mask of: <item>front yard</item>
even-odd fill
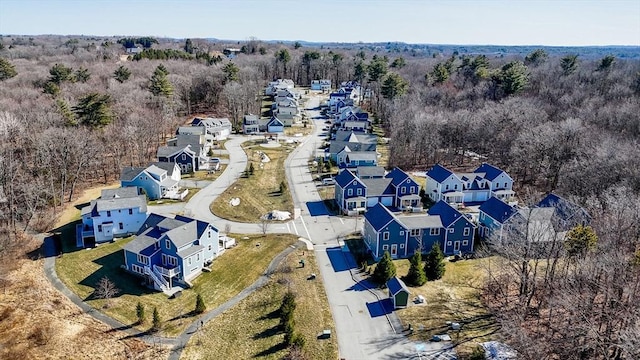
[[[243,222],[258,222],[260,217],[274,210],[293,212],[293,201],[289,191],[280,192],[280,184],[283,183],[288,186],[285,174],[284,162],[289,153],[295,148],[296,144],[283,144],[279,147],[271,148],[263,147],[259,141],[244,142],[243,147],[248,156],[249,164],[253,164],[253,174],[248,176],[245,175],[224,191],[211,205],[211,211],[217,216],[226,219]],[[236,206],[232,206],[230,201],[237,197],[241,202]],[[262,162],[262,153],[269,158],[269,162]]]
[[[304,353],[308,359],[337,359],[337,341],[335,337],[322,340],[317,339],[317,334],[328,328],[335,334],[335,329],[321,277],[308,281],[310,273],[320,274],[313,253],[299,249],[287,257],[269,283],[235,306],[206,324],[203,329],[192,337],[183,354],[184,359],[211,359],[215,358],[234,359],[282,359],[287,352],[283,344],[284,332],[280,329],[277,311],[281,304],[285,292],[290,288],[296,295],[296,307],[294,311],[295,331],[301,333],[305,339]],[[301,258],[305,260],[305,267],[301,268],[298,262]]]
[[[73,237],[63,237],[64,254],[56,260],[56,271],[62,282],[87,303],[128,326],[134,326],[140,330],[147,330],[151,325],[151,314],[153,306],[157,308],[163,323],[161,334],[168,336],[175,336],[182,332],[187,325],[195,319],[191,314],[195,307],[196,293],[201,294],[208,309],[213,309],[231,298],[258,279],[275,256],[296,241],[297,237],[292,235],[248,235],[246,240],[243,235],[234,235],[237,241],[237,246],[228,250],[213,262],[211,266],[212,272],[200,274],[193,282],[193,288],[185,290],[180,298],[170,299],[162,293],[154,291],[140,285],[142,279],[123,271],[120,267],[124,262],[122,247],[134,238],[119,239],[115,242],[101,245],[96,248],[88,250],[76,250]],[[98,281],[106,275],[120,291],[118,295],[110,300],[109,308],[104,308],[105,300],[93,298],[93,293]],[[145,306],[147,314],[147,324],[136,325],[136,302],[140,302]]]

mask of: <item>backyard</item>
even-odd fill
[[[196,293],[201,294],[208,309],[213,309],[231,298],[258,279],[276,255],[295,242],[296,237],[291,235],[248,235],[233,235],[237,240],[237,246],[228,250],[213,262],[210,267],[212,271],[203,273],[193,281],[193,288],[185,290],[179,298],[169,299],[163,293],[154,291],[140,285],[142,279],[123,271],[120,267],[123,263],[123,246],[134,238],[125,238],[87,250],[75,248],[73,238],[63,233],[63,255],[56,260],[56,271],[62,282],[87,303],[128,326],[134,326],[140,330],[147,330],[151,324],[150,319],[143,325],[136,325],[136,305],[138,301],[145,306],[149,319],[153,306],[157,308],[163,323],[161,334],[168,336],[175,336],[182,332],[187,325],[195,319],[191,313],[195,306]],[[108,308],[104,299],[94,299],[93,294],[97,283],[102,277],[106,277],[112,281],[119,290],[118,294],[109,301]]]
[[[333,321],[321,278],[308,279],[311,273],[320,274],[313,253],[299,249],[285,259],[268,284],[229,310],[205,324],[204,329],[192,337],[183,354],[183,358],[192,359],[208,359],[212,358],[241,359],[257,358],[262,359],[282,359],[287,351],[283,343],[284,332],[279,328],[279,320],[277,311],[281,304],[285,292],[290,288],[296,295],[296,307],[294,313],[295,331],[301,333],[305,339],[304,353],[308,359],[337,359],[337,340],[333,338],[319,340],[316,335],[326,329],[334,331]],[[305,267],[301,268],[299,263],[301,259],[305,259]]]
[[[215,215],[225,219],[243,222],[258,222],[260,217],[274,210],[293,212],[293,201],[290,193],[286,188],[282,193],[280,187],[281,183],[287,185],[284,168],[285,159],[297,144],[268,143],[278,147],[265,147],[258,141],[244,142],[243,147],[248,156],[249,166],[253,165],[253,174],[245,174],[223,192],[211,205],[210,209]],[[237,198],[241,202],[236,206],[231,206],[231,200]],[[269,162],[262,162],[263,154],[268,158]]]

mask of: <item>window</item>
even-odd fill
[[[400,249],[404,249],[404,244],[400,244]]]
[[[102,225],[98,225],[98,226],[97,229],[98,227],[98,232],[102,232]]]
[[[131,267],[133,272],[137,273],[142,274],[144,273],[143,268],[137,265],[133,264],[132,263],[132,267]]]
[[[199,261],[200,259],[200,255],[198,252],[196,255],[196,261]]]
[[[420,229],[412,229],[410,234],[413,238],[414,237],[420,236]]]
[[[389,232],[384,232],[383,235],[383,240],[389,240]]]
[[[133,209],[128,209],[129,216],[130,215],[134,214],[133,213]]]
[[[211,239],[211,231],[208,231],[207,235],[209,239],[210,237]]]
[[[506,181],[504,187],[507,188],[507,183]]]
[[[107,217],[110,217],[111,215],[111,211],[107,211]]]
[[[416,189],[417,190],[415,186],[412,186],[410,189],[410,191],[412,194],[417,193]]]
[[[457,190],[458,185],[456,183],[454,186],[454,190]]]
[[[212,245],[210,245],[212,244],[208,245],[208,251],[211,251],[212,249]]]
[[[468,228],[464,228],[463,236],[464,234],[464,236],[468,236],[470,233],[470,229]]]
[[[388,248],[388,245],[383,245],[382,249],[384,250],[388,250],[389,246]]]
[[[177,261],[175,257],[169,256],[168,258],[169,260],[169,264],[175,266],[177,262]]]
[[[452,242],[451,241],[447,241],[447,246],[451,246]]]
[[[401,189],[401,194],[405,194],[406,193],[406,189],[407,188],[403,187]]]
[[[430,230],[430,234],[431,236],[435,236],[439,235],[440,231],[439,230],[441,229],[437,228],[431,228]]]
[[[449,189],[449,185],[448,184],[445,186],[445,190],[448,190]]]
[[[352,196],[353,194],[353,189],[348,189],[347,194],[348,196]]]
[[[453,229],[448,229],[448,231],[450,234],[454,233],[454,229],[452,228]]]
[[[190,256],[188,259],[188,265],[192,265],[192,259]]]
[[[468,240],[463,240],[462,244],[464,245],[462,246],[467,246],[468,244]]]
[[[123,230],[123,223],[121,222],[119,222],[119,229],[122,230]]]
[[[160,245],[158,240],[157,242],[154,243],[154,248],[155,250],[159,249]]]
[[[360,196],[362,195],[362,190],[363,189],[359,188],[357,190],[357,195]]]
[[[400,232],[400,236],[404,236],[404,231],[401,230]]]
[[[181,157],[182,160],[186,160],[186,154],[182,154]]]
[[[166,239],[168,240],[165,240],[165,245],[166,249],[170,249],[171,247],[170,240]]]

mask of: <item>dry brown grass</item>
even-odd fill
[[[243,222],[257,222],[261,216],[275,210],[293,212],[293,201],[288,190],[281,194],[279,192],[279,186],[282,181],[286,182],[284,167],[284,162],[289,153],[293,150],[294,146],[285,145],[275,148],[265,148],[254,142],[247,142],[244,147],[250,163],[254,165],[254,174],[248,177],[242,177],[222,193],[211,205],[211,211],[221,218]],[[261,163],[259,151],[264,153],[270,158],[269,162]],[[229,204],[231,198],[240,198],[240,204],[234,207]]]
[[[278,327],[279,321],[277,312],[285,292],[290,289],[296,293],[297,306],[294,312],[295,330],[303,335],[306,341],[304,352],[308,359],[337,359],[337,342],[335,338],[320,340],[316,338],[318,333],[325,329],[335,330],[325,291],[320,276],[314,280],[306,280],[310,273],[319,274],[315,258],[311,253],[298,250],[288,256],[267,286],[257,291],[234,307],[206,324],[203,330],[191,338],[183,355],[184,359],[210,359],[214,358],[237,359],[280,359],[288,352],[283,346],[283,331]],[[304,269],[299,266],[298,262],[301,258],[305,259],[306,264]]]
[[[77,198],[73,201],[66,204],[64,209],[61,211],[55,226],[57,228],[69,223],[80,218],[80,210],[76,208],[76,204],[77,205],[90,202],[90,201],[99,197],[102,189],[111,189],[119,187],[121,183],[117,182],[108,185],[91,188],[86,190]]]

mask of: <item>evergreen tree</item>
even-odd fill
[[[402,57],[401,57],[394,59],[394,60],[391,65],[392,68],[403,68],[405,65],[406,67],[406,62],[404,58]]]
[[[17,72],[14,65],[4,58],[0,57],[0,81],[2,81],[16,76]]]
[[[59,86],[62,82],[71,80],[72,76],[72,68],[65,66],[61,64],[55,64],[50,70],[50,76],[49,81]]]
[[[43,92],[47,94],[53,95],[54,97],[58,95],[60,92],[60,87],[55,83],[50,81],[46,81],[43,86]]]
[[[170,82],[167,77],[168,73],[167,69],[161,64],[160,64],[155,70],[150,80],[150,90],[154,96],[159,96],[170,97],[173,93],[173,88]]]
[[[293,316],[293,311],[295,310],[296,306],[295,294],[291,291],[287,291],[284,296],[281,306],[279,309],[281,319],[281,323],[284,325],[288,319]]]
[[[82,67],[75,71],[73,78],[78,82],[85,83],[89,80],[91,74],[89,73],[88,69]]]
[[[145,322],[146,318],[144,305],[142,303],[138,302],[136,306],[136,312],[137,320],[138,324],[142,324]]]
[[[504,65],[495,80],[496,80],[498,85],[507,96],[519,93],[523,90],[528,83],[528,72],[526,67],[521,61],[513,61]]]
[[[388,251],[385,251],[382,257],[379,261],[376,267],[372,276],[372,280],[379,284],[384,284],[390,279],[396,275],[396,269],[394,264]]]
[[[607,70],[612,66],[615,61],[615,57],[611,55],[608,55],[606,56],[600,60],[598,67],[598,71],[603,71]]]
[[[399,96],[402,96],[406,92],[408,85],[407,81],[405,80],[399,75],[395,73],[389,73],[385,78],[383,82],[381,90],[384,98],[391,100]]]
[[[434,68],[431,73],[431,78],[433,78],[434,82],[434,83],[441,84],[448,80],[450,73],[444,63],[438,63]]]
[[[572,55],[568,55],[562,58],[561,61],[561,66],[564,75],[569,75],[575,72],[577,68],[577,61],[578,55],[574,54]]]
[[[72,126],[78,125],[74,114],[69,107],[68,103],[63,99],[58,99],[56,100],[56,104],[58,111],[65,120],[65,125]]]
[[[427,280],[422,262],[421,251],[419,248],[410,259],[410,267],[408,272],[404,280],[407,285],[412,286],[421,286],[425,284]]]
[[[239,70],[238,66],[231,62],[228,62],[223,68],[222,70],[225,75],[225,81],[226,83],[236,81],[240,80],[239,79],[239,75],[238,77]]]
[[[118,82],[122,83],[129,79],[131,73],[129,69],[121,65],[114,72],[114,77]]]
[[[382,57],[374,57],[369,65],[368,64],[367,71],[370,82],[377,82],[383,79],[383,77],[387,74],[388,70],[387,62]]]
[[[195,313],[197,314],[201,314],[205,312],[206,308],[206,306],[202,297],[201,294],[197,294],[195,308]]]
[[[568,256],[572,258],[577,257],[584,257],[586,253],[595,249],[598,239],[596,234],[590,226],[586,226],[578,225],[570,230],[567,234],[564,246],[567,252]]]
[[[547,60],[548,56],[548,54],[542,49],[538,49],[528,54],[525,58],[525,64],[529,65],[533,65],[536,66],[541,64]]]
[[[91,127],[101,127],[109,124],[112,120],[114,116],[111,110],[112,98],[107,94],[91,93],[81,98],[80,99],[78,104],[71,109],[75,114],[80,124]]]
[[[281,182],[279,186],[279,190],[281,194],[285,192],[287,188],[287,185],[285,181],[281,181]]]
[[[152,322],[152,326],[151,331],[154,332],[160,330],[162,323],[161,325],[161,320],[159,314],[156,307],[153,308]]]
[[[426,277],[429,281],[437,280],[442,278],[445,272],[444,256],[440,248],[440,244],[436,242],[433,245],[431,250],[427,256],[424,270]]]
[[[190,54],[193,54],[194,52],[194,47],[191,39],[186,39],[184,47],[184,51]]]

